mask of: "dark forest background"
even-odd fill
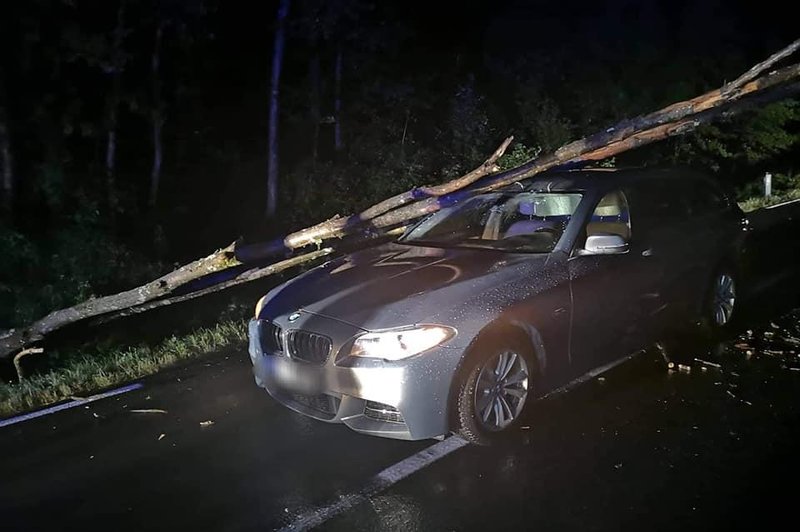
[[[0,329],[17,325],[79,300],[129,287],[241,237],[254,241],[358,209],[397,191],[458,175],[482,160],[510,133],[518,140],[502,164],[510,166],[625,118],[713,89],[798,37],[780,3],[742,1],[622,0],[611,2],[451,2],[381,2],[365,0],[291,0],[287,19],[284,67],[280,85],[280,161],[278,214],[266,218],[267,132],[269,84],[277,1],[207,0],[28,0],[0,2],[0,162],[2,213],[0,229]],[[763,171],[774,172],[779,185],[797,179],[800,105],[792,99],[682,137],[629,153],[604,165],[686,164],[712,171],[745,196],[754,194]]]

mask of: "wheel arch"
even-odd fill
[[[547,369],[547,355],[541,333],[534,325],[514,319],[501,318],[490,323],[478,331],[465,349],[460,359],[450,385],[447,407],[448,411],[448,425],[453,426],[453,416],[455,412],[455,403],[458,396],[461,383],[470,367],[469,362],[472,357],[483,345],[500,342],[509,335],[513,335],[521,339],[529,346],[534,358],[535,365],[533,369],[534,376],[541,377]]]

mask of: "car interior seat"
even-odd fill
[[[627,241],[629,241],[631,236],[627,204],[624,197],[620,194],[614,194],[613,193],[605,196],[599,203],[586,227],[586,237],[599,234],[610,234],[619,235]]]
[[[518,214],[525,218],[518,220],[510,225],[504,234],[504,238],[521,235],[527,235],[532,234],[544,228],[551,229],[555,226],[550,221],[530,218],[535,215],[535,208],[533,202],[529,201],[520,201],[517,207]]]

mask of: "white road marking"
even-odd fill
[[[280,528],[280,532],[289,531],[303,531],[319,526],[339,514],[356,506],[390,487],[399,481],[422,469],[443,457],[465,446],[468,442],[456,436],[451,436],[383,470],[370,479],[360,490],[345,495],[323,507],[310,510],[297,516],[289,523]]]
[[[468,442],[456,436],[451,436],[383,470],[369,480],[362,489],[345,495],[323,507],[312,509],[295,517],[292,521],[280,528],[278,532],[303,531],[319,526],[339,514],[353,508],[373,496],[385,490],[401,480],[422,469],[441,458],[465,446]],[[553,390],[536,400],[540,400],[569,391],[577,386],[630,360],[643,352],[637,351],[603,366],[594,369],[561,387]]]
[[[144,386],[140,383],[135,383],[126,386],[77,400],[72,400],[68,402],[26,414],[0,420],[0,428],[21,422],[51,414],[59,411],[79,406],[102,399],[118,395],[139,389]]]

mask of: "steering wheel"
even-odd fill
[[[538,233],[543,232],[548,233],[554,236],[558,236],[558,231],[555,229],[551,227],[539,227],[532,232],[534,233]]]

